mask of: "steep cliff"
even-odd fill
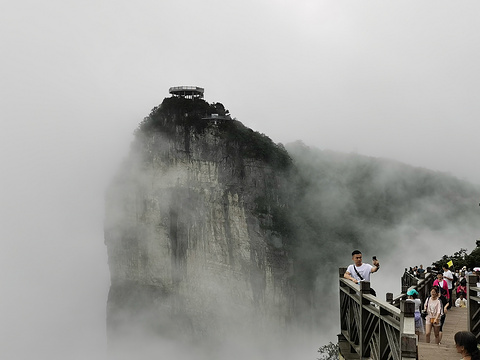
[[[130,155],[108,190],[106,198],[105,240],[108,250],[111,284],[107,308],[107,325],[109,341],[119,340],[135,331],[189,339],[220,338],[228,332],[263,332],[269,329],[283,329],[294,311],[294,291],[291,283],[292,261],[287,250],[289,234],[283,220],[288,210],[287,197],[283,194],[291,161],[286,151],[266,137],[246,128],[240,122],[230,119],[222,104],[209,105],[202,99],[168,98],[143,121],[137,131]],[[216,119],[210,114],[220,114]]]

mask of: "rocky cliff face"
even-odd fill
[[[108,251],[111,282],[107,310],[108,337],[111,342],[138,331],[167,337],[171,336],[191,339],[218,338],[233,331],[260,332],[273,328],[280,329],[290,320],[294,307],[294,292],[290,279],[293,265],[285,246],[288,236],[283,226],[282,215],[288,212],[287,200],[281,191],[286,187],[290,161],[285,151],[266,138],[247,129],[237,121],[226,118],[201,120],[205,116],[224,108],[219,103],[213,107],[202,100],[169,98],[140,125],[129,157],[108,190],[106,200],[105,241]]]

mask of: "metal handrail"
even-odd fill
[[[406,271],[402,277],[402,292],[398,295],[387,301],[391,302],[395,306],[399,307],[400,301],[407,298],[406,292],[410,289],[415,289],[419,293],[419,297],[422,302],[423,303],[429,295],[433,282],[433,274],[429,268],[427,272],[421,274],[419,278],[416,277],[410,274]],[[407,276],[415,280],[415,283],[412,282],[410,286],[405,286],[404,278]]]
[[[467,299],[468,327],[468,331],[471,331],[476,337],[478,343],[480,340],[480,287],[477,285],[478,277],[477,275],[469,275],[467,281]]]
[[[370,294],[370,282],[363,281],[358,285],[349,280],[342,278],[347,268],[340,268],[339,272],[340,306],[340,315],[341,333],[338,337],[339,341],[340,353],[347,356],[342,357],[363,359],[370,358],[377,360],[389,358],[395,360],[416,358],[417,354],[414,318],[414,303],[401,300],[399,308],[386,301],[382,301]]]
[[[387,301],[382,301],[370,294],[370,283],[363,281],[358,285],[349,280],[342,278],[347,268],[340,268],[339,272],[340,304],[340,316],[341,332],[338,336],[340,352],[343,358],[370,358],[376,360],[387,358],[397,360],[414,358],[418,356],[418,351],[416,347],[416,342],[414,318],[414,303],[405,301],[407,288],[413,288],[418,292],[423,303],[428,296],[432,286],[434,274],[429,269],[417,279],[410,274],[402,276],[402,293],[394,297],[392,293],[387,294]],[[468,330],[472,332],[480,344],[480,286],[477,275],[468,275],[467,287]],[[404,278],[414,280],[409,287],[405,288]]]

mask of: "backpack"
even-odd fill
[[[430,297],[428,297],[426,301],[426,304],[424,304],[424,308],[421,312],[421,318],[425,320],[427,315],[428,315],[427,309],[426,311],[425,308],[428,308],[428,303],[430,299]]]

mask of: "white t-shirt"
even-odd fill
[[[370,278],[371,270],[373,267],[372,265],[365,263],[364,262],[361,266],[357,267],[353,264],[349,265],[347,269],[347,270],[351,275],[353,277],[358,281],[362,281],[362,280],[358,275],[354,268],[356,268],[359,274],[363,277],[363,281],[370,281]]]
[[[457,300],[456,298],[455,306],[458,307],[467,307],[467,302],[465,298],[463,299],[458,298]]]
[[[448,288],[448,289],[452,289],[452,281],[445,278],[447,277],[453,279],[453,275],[451,271],[449,270],[448,270],[443,273],[444,280],[446,280]]]
[[[413,302],[415,306],[415,312],[420,312],[421,306],[421,300],[417,298],[415,299],[411,299],[409,298],[405,301]]]
[[[421,306],[421,300],[417,298],[415,300],[414,298],[415,304],[415,310],[416,312],[420,312]]]

